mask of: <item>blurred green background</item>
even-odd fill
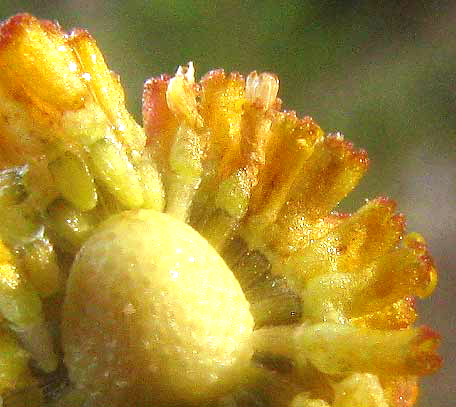
[[[193,60],[199,77],[211,69],[220,67],[245,73],[255,70],[276,72],[281,80],[280,96],[286,109],[296,110],[300,115],[311,115],[327,131],[340,131],[356,144],[368,149],[372,167],[356,192],[342,205],[346,208],[358,207],[364,198],[385,195],[398,199],[400,210],[407,214],[409,229],[420,230],[428,240],[440,272],[440,284],[434,296],[422,305],[422,321],[438,329],[444,338],[441,352],[445,359],[445,366],[439,374],[425,379],[419,406],[449,407],[455,404],[456,382],[456,300],[456,280],[452,273],[456,267],[456,80],[456,1],[261,1],[142,1],[72,0],[64,1],[0,0],[0,19],[24,10],[43,18],[58,20],[66,30],[76,27],[87,28],[97,40],[111,68],[120,74],[127,93],[129,109],[140,119],[141,87],[146,78],[165,72],[173,73],[178,65]]]

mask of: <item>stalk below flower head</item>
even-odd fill
[[[92,36],[79,28],[66,35],[57,24],[20,13],[3,23],[0,29],[0,201],[3,222],[0,228],[0,312],[6,324],[0,338],[0,391],[7,397],[22,388],[35,389],[33,400],[38,406],[46,396],[38,382],[65,363],[69,384],[59,399],[60,406],[191,403],[307,407],[406,407],[415,404],[418,378],[439,369],[438,335],[426,327],[416,327],[415,298],[431,295],[438,275],[423,238],[416,233],[406,234],[404,216],[396,212],[395,202],[385,197],[369,200],[353,214],[335,212],[335,207],[358,183],[368,168],[367,152],[356,148],[339,133],[326,135],[313,119],[282,110],[278,79],[274,74],[253,72],[246,76],[215,69],[196,82],[193,63],[179,67],[174,76],[165,75],[145,81],[143,97],[143,129],[127,111],[119,78],[109,70]],[[138,266],[149,258],[179,259],[166,251],[198,252],[207,242],[221,277],[213,281],[190,264],[182,273],[191,273],[188,282],[171,291],[171,283],[182,281],[178,273],[167,281],[160,266],[147,291],[124,289],[129,284],[139,288],[134,267],[116,275],[103,266],[112,258],[123,271],[123,250],[131,252]],[[155,332],[147,324],[151,310],[142,310],[153,292],[167,300],[154,300]],[[175,303],[175,312],[160,320],[168,303]],[[27,361],[33,360],[43,373],[31,373]],[[62,334],[63,358],[54,346]],[[144,225],[158,226],[150,237]],[[183,247],[172,245],[183,235]],[[203,254],[196,264],[209,261]],[[202,299],[211,299],[201,310]]]

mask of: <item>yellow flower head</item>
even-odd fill
[[[176,73],[147,80],[143,90],[143,129],[128,113],[119,79],[107,66],[93,38],[82,29],[65,34],[57,24],[22,14],[5,21],[0,29],[0,198],[0,312],[6,323],[0,334],[0,390],[11,405],[23,405],[25,398],[36,405],[48,403],[52,392],[60,406],[163,406],[167,405],[333,407],[410,407],[416,402],[418,377],[439,369],[438,335],[426,327],[415,327],[415,298],[431,295],[438,277],[424,239],[416,233],[406,234],[404,217],[396,212],[395,203],[387,198],[372,199],[353,214],[337,213],[334,208],[358,183],[368,168],[367,152],[357,149],[340,134],[326,134],[310,117],[298,118],[294,112],[283,111],[277,95],[280,81],[274,74],[253,72],[246,76],[215,69],[196,82],[193,63],[179,67]],[[28,357],[41,369],[32,373],[25,364]],[[39,385],[50,378],[60,393]]]

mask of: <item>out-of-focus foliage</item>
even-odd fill
[[[456,243],[454,205],[456,198],[456,13],[455,2],[447,1],[315,1],[213,1],[95,0],[1,0],[0,19],[21,11],[27,11],[41,18],[58,19],[66,30],[75,26],[87,28],[98,41],[111,67],[121,75],[130,109],[139,119],[142,86],[145,79],[163,72],[173,73],[178,65],[194,60],[198,75],[217,67],[246,73],[255,69],[275,72],[281,80],[280,96],[287,102],[285,108],[297,110],[300,115],[309,114],[327,131],[339,130],[357,145],[366,148],[372,161],[369,174],[347,204],[351,208],[359,206],[361,198],[388,195],[397,198],[412,227],[428,232],[427,237],[441,272],[441,288],[423,313],[442,333],[445,339],[442,351],[447,365],[441,374],[428,380],[436,390],[424,389],[421,405],[445,406],[451,398],[451,380],[456,374],[450,349],[454,348],[456,321],[450,307],[452,295],[449,273],[456,263],[450,252]]]

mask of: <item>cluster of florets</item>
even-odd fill
[[[146,81],[143,98],[143,129],[127,112],[119,78],[109,70],[93,38],[81,29],[65,35],[58,25],[23,14],[6,21],[0,28],[0,194],[0,313],[5,322],[0,334],[0,393],[7,394],[35,386],[35,401],[40,404],[39,377],[28,368],[29,358],[44,372],[51,372],[63,363],[59,344],[60,309],[65,293],[65,282],[76,254],[104,219],[128,210],[147,209],[165,213],[191,226],[214,247],[234,274],[249,304],[255,325],[251,340],[254,351],[244,377],[207,400],[199,393],[200,402],[239,405],[251,402],[274,406],[311,407],[406,407],[415,403],[418,377],[435,371],[441,363],[436,353],[439,337],[427,328],[413,326],[416,318],[415,297],[427,297],[433,290],[438,276],[422,236],[406,233],[403,215],[395,213],[395,202],[385,198],[371,199],[354,214],[336,213],[333,208],[356,186],[368,167],[367,152],[355,149],[340,133],[326,135],[310,117],[298,118],[294,112],[284,112],[277,97],[279,83],[275,74],[251,72],[248,76],[216,70],[195,81],[193,63],[179,68],[174,76],[163,75]],[[67,405],[81,405],[96,391],[78,382]],[[191,400],[186,393],[172,399]],[[69,365],[71,382],[77,376]]]

